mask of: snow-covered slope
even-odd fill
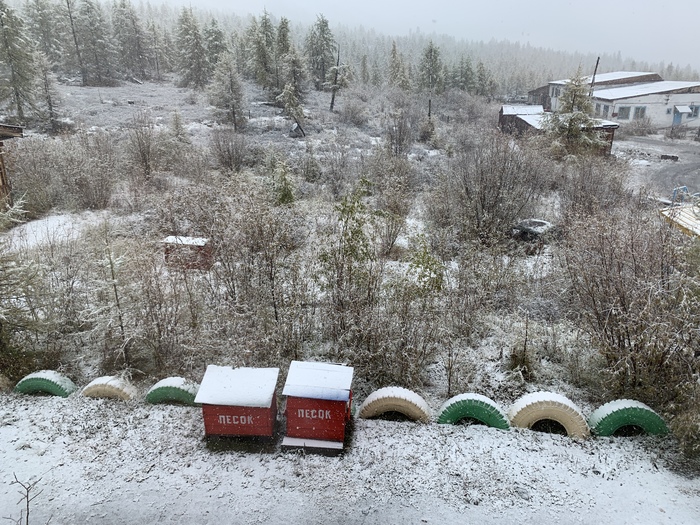
[[[32,503],[32,522],[57,524],[144,523],[324,524],[449,523],[630,524],[659,523],[692,524],[700,522],[700,480],[681,477],[666,468],[658,452],[670,443],[658,438],[601,438],[580,440],[516,429],[507,432],[480,426],[459,426],[357,419],[345,455],[333,457],[279,450],[275,445],[262,450],[210,450],[205,442],[201,411],[195,407],[147,405],[141,401],[121,402],[72,396],[68,398],[31,397],[11,394],[0,396],[0,506],[2,516],[19,517],[21,507],[13,475],[23,482],[40,479],[36,490],[44,490]]]

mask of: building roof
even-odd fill
[[[208,365],[195,399],[195,403],[219,405],[269,408],[272,402],[279,373],[279,368],[235,368],[213,365]]]
[[[607,100],[615,100],[655,94],[659,94],[666,93],[693,88],[697,88],[700,92],[700,82],[678,81],[662,81],[619,87],[595,89],[593,94],[593,98]]]
[[[530,115],[517,115],[518,118],[522,120],[528,124],[532,127],[539,130],[542,129],[543,121],[545,114],[541,113],[542,114]],[[594,119],[595,124],[594,129],[615,129],[619,128],[619,124],[608,120],[598,119]]]
[[[197,237],[175,236],[168,236],[161,241],[165,244],[171,244],[193,246],[203,247],[210,241],[206,238]]]
[[[700,218],[697,213],[697,207],[693,204],[685,204],[678,206],[672,206],[660,210],[661,215],[668,221],[687,234],[696,236],[700,236]]]
[[[502,115],[524,115],[541,114],[545,111],[542,105],[502,105]]]
[[[658,75],[653,72],[638,72],[619,71],[615,72],[603,73],[595,75],[595,83],[609,82],[619,80],[627,80],[632,81],[638,77],[645,77],[651,75]],[[550,84],[565,85],[572,79],[562,79],[548,83]],[[593,75],[584,77],[585,83],[590,84],[593,79]]]
[[[354,369],[347,366],[326,363],[291,361],[285,385],[282,394],[288,396],[337,401],[347,401],[349,398]]]

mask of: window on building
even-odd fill
[[[628,120],[630,117],[630,107],[620,107],[618,110],[618,119],[621,120]]]
[[[696,105],[692,106],[689,106],[691,110],[691,112],[688,116],[688,118],[697,118],[700,114],[700,106]]]
[[[672,114],[673,110],[672,108],[667,108],[666,113],[668,115]]]
[[[634,107],[634,115],[633,117],[635,120],[642,119],[646,116],[646,107],[644,106]]]
[[[603,117],[606,118],[607,118],[609,114],[610,106],[608,105],[603,105]]]
[[[595,106],[595,116],[599,116],[600,115],[601,105],[600,103],[596,103]]]

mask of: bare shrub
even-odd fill
[[[627,136],[644,136],[652,134],[656,132],[656,129],[653,125],[652,120],[648,117],[643,117],[645,118],[636,119],[624,126],[620,127],[616,134],[617,138],[623,138]]]
[[[352,98],[345,103],[340,113],[340,121],[357,127],[361,127],[367,124],[368,118],[365,108],[367,105]]]
[[[518,219],[532,216],[541,198],[550,189],[554,168],[538,149],[526,143],[515,145],[509,137],[505,137],[497,132],[484,132],[477,134],[464,134],[456,145],[456,155],[428,198],[428,215],[436,234],[451,237],[453,242],[459,244],[471,239],[477,239],[486,244],[497,242],[509,235],[512,227]]]
[[[607,376],[610,395],[630,396],[658,407],[677,402],[685,385],[693,381],[693,374],[698,372],[694,356],[699,346],[689,327],[697,326],[700,296],[700,285],[683,270],[684,264],[681,248],[684,238],[654,217],[654,212],[641,198],[635,204],[611,210],[606,214],[573,221],[568,231],[567,244],[562,256],[573,300],[571,313],[591,337],[605,361],[604,372]]]
[[[247,152],[246,142],[244,136],[236,133],[232,128],[221,127],[214,130],[211,135],[210,142],[210,147],[214,154],[219,166],[224,170],[231,172],[239,172],[245,163]]]
[[[560,198],[560,207],[561,213],[565,219],[571,216],[588,216],[595,215],[600,211],[616,207],[628,198],[628,192],[626,188],[628,170],[627,165],[601,158],[588,156],[580,158],[574,158],[560,165],[560,175],[554,182]]]
[[[55,207],[71,209],[104,209],[109,205],[119,170],[118,156],[114,143],[114,137],[105,131],[91,134],[84,133],[52,139],[28,138],[18,142],[10,151],[11,170],[18,174],[13,180],[14,193],[25,199],[25,209],[30,217],[38,217]]]

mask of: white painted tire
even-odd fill
[[[81,392],[83,396],[98,398],[105,398],[118,399],[127,401],[133,399],[137,393],[135,387],[129,383],[116,376],[104,376],[96,379],[89,383]]]
[[[431,417],[431,412],[429,407],[425,401],[421,396],[410,390],[399,387],[385,387],[374,392],[367,397],[360,407],[358,413],[358,417],[363,418],[371,418],[389,412],[398,412],[415,421],[426,423],[430,421]]]
[[[586,420],[576,405],[563,395],[550,392],[536,392],[523,396],[514,403],[508,412],[508,416],[512,426],[523,428],[530,428],[539,421],[546,420],[554,420],[565,428],[568,436],[584,438],[590,436],[590,429]]]

